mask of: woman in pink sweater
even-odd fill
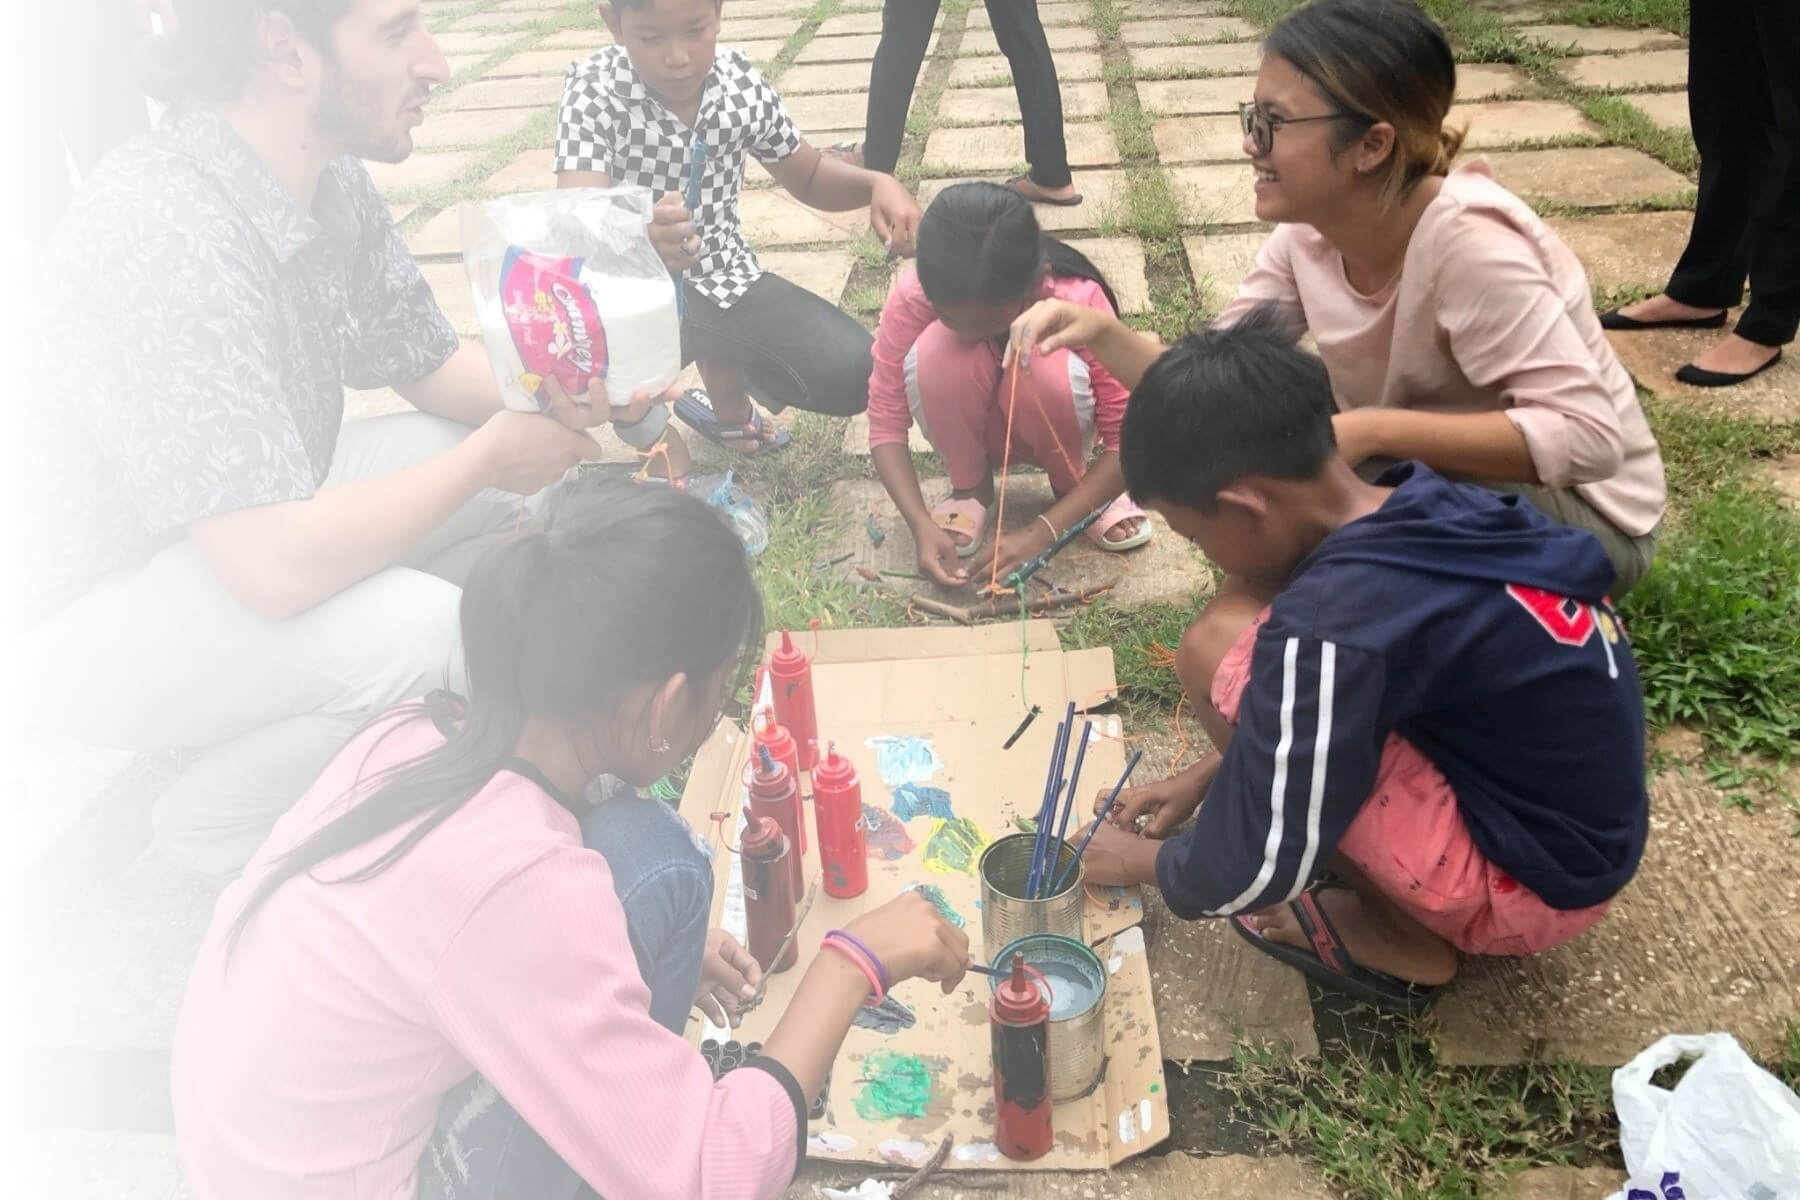
[[[1083,349],[1056,353],[1028,377],[1001,370],[1007,328],[1027,307],[1051,297],[1110,316],[1117,309],[1113,293],[1099,270],[1081,252],[1042,233],[1030,204],[1012,189],[984,182],[948,186],[930,205],[919,225],[917,268],[902,273],[885,304],[873,352],[868,409],[872,455],[878,476],[914,535],[920,569],[942,585],[958,586],[970,578],[957,559],[973,557],[982,546],[996,497],[994,474],[1004,463],[1040,466],[1047,472],[1056,501],[1047,512],[996,538],[992,561],[981,563],[979,578],[1002,577],[1094,510],[1105,508],[1086,533],[1107,551],[1126,551],[1147,542],[1152,533],[1143,512],[1125,497],[1116,451],[1127,390]],[[928,508],[907,448],[908,429],[915,420],[947,466],[952,495]],[[1089,462],[1096,441],[1102,452]]]
[[[1616,569],[1615,597],[1634,587],[1650,566],[1667,496],[1661,458],[1632,383],[1601,332],[1583,267],[1551,229],[1478,163],[1451,170],[1463,133],[1445,126],[1455,89],[1455,63],[1443,31],[1410,0],[1317,0],[1284,18],[1269,34],[1252,101],[1240,106],[1259,219],[1277,224],[1221,323],[1267,303],[1287,314],[1296,335],[1310,332],[1327,367],[1339,409],[1333,425],[1341,455],[1369,477],[1399,460],[1418,460],[1444,474],[1521,495],[1552,517],[1596,536]],[[1086,345],[1121,380],[1134,387],[1163,346],[1083,308],[1046,303],[1021,316],[1012,330],[1008,359]],[[1227,735],[1228,723],[1206,704],[1219,663],[1282,582],[1230,576],[1185,633],[1177,658],[1177,671],[1208,727]]]
[[[476,568],[461,603],[469,697],[434,697],[385,714],[351,744],[276,828],[246,874],[223,894],[186,993],[172,1061],[176,1123],[191,1184],[199,1200],[447,1200],[534,1197],[776,1197],[785,1189],[806,1147],[807,1113],[859,1005],[887,982],[922,976],[952,987],[968,965],[967,938],[914,893],[863,915],[816,957],[760,1056],[717,1081],[699,1052],[677,1034],[697,997],[741,1001],[759,978],[754,961],[721,936],[703,962],[711,877],[700,845],[660,802],[593,790],[603,773],[642,786],[680,765],[713,729],[738,668],[759,640],[760,604],[738,539],[705,504],[679,493],[617,484],[577,484],[539,525],[492,552]]]

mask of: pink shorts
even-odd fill
[[[1586,932],[1609,909],[1610,901],[1577,910],[1557,910],[1488,861],[1472,841],[1452,787],[1433,762],[1404,738],[1390,733],[1383,748],[1374,789],[1336,846],[1381,892],[1423,926],[1467,954],[1524,956],[1550,949]],[[1242,694],[1249,681],[1252,651],[1258,630],[1269,614],[1266,607],[1241,635],[1223,659],[1211,684],[1211,702],[1226,719],[1235,723]]]

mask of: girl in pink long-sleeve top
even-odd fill
[[[760,604],[738,539],[705,504],[677,492],[587,481],[574,485],[536,526],[488,554],[470,579],[461,604],[468,696],[429,698],[384,715],[352,742],[278,826],[245,874],[223,894],[188,987],[172,1060],[176,1124],[191,1184],[199,1200],[435,1200],[515,1197],[740,1198],[779,1196],[805,1151],[807,1113],[858,1007],[887,980],[924,976],[951,987],[968,965],[967,938],[911,893],[861,917],[813,961],[761,1055],[716,1082],[700,1052],[677,1035],[690,1003],[740,1002],[761,976],[754,961],[722,935],[707,936],[710,870],[694,891],[696,844],[660,802],[623,794],[589,801],[602,774],[643,786],[678,766],[711,732],[739,665],[760,638]],[[671,1018],[659,1022],[672,959],[690,964]]]
[[[1109,551],[1130,550],[1150,539],[1145,514],[1125,497],[1116,451],[1128,391],[1086,350],[1063,351],[1015,380],[1000,364],[1008,327],[1021,312],[1040,300],[1053,297],[1113,314],[1117,303],[1103,275],[1082,253],[1042,233],[1030,204],[1010,189],[984,182],[949,186],[931,203],[919,226],[917,267],[900,275],[884,307],[874,349],[868,409],[872,453],[878,475],[914,535],[921,570],[942,584],[959,585],[970,577],[958,561],[980,552],[996,497],[994,475],[1003,463],[1036,465],[1046,470],[1056,501],[1046,513],[996,538],[992,562],[982,562],[977,575],[1002,577],[1098,507],[1106,509],[1087,531],[1094,543]],[[915,421],[946,464],[953,492],[934,506],[926,506],[907,448],[908,429]]]

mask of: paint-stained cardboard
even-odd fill
[[[971,973],[951,996],[921,980],[900,984],[892,996],[915,1011],[916,1025],[891,1034],[853,1027],[833,1070],[825,1118],[811,1122],[810,1155],[847,1161],[918,1163],[930,1155],[946,1132],[955,1138],[947,1169],[1100,1169],[1149,1149],[1169,1135],[1166,1089],[1142,929],[1143,899],[1137,888],[1089,889],[1084,934],[1109,969],[1104,1033],[1108,1065],[1094,1093],[1056,1106],[1054,1150],[1032,1164],[1011,1164],[994,1150],[988,979]],[[949,793],[956,818],[975,822],[987,842],[1016,831],[1014,817],[1036,814],[1054,732],[1068,701],[1097,707],[1115,693],[1111,650],[1062,651],[1049,621],[973,627],[808,632],[796,638],[814,662],[813,679],[821,739],[832,739],[858,768],[864,804],[893,817],[891,792],[881,779],[868,738],[884,735],[928,736],[944,767],[928,783]],[[832,899],[821,890],[800,933],[798,965],[772,978],[764,1002],[733,1035],[741,1042],[765,1040],[818,949],[819,937],[915,883],[935,884],[964,923],[979,962],[1000,948],[981,946],[978,878],[973,872],[931,870],[924,858],[936,821],[921,815],[904,825],[913,848],[896,861],[871,853],[868,891],[853,900]],[[750,740],[740,729],[722,728],[698,755],[682,803],[682,814],[715,848],[715,922],[741,935],[744,915],[734,847]],[[855,1109],[863,1058],[876,1048],[919,1056],[933,1074],[933,1094],[923,1116],[867,1121]],[[1072,830],[1091,807],[1094,794],[1117,779],[1127,754],[1116,715],[1094,718],[1105,737],[1089,744]],[[1010,751],[1000,747],[1033,702],[1043,711]],[[811,836],[805,862],[807,879],[818,879],[817,838]]]

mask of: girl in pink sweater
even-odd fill
[[[959,586],[970,578],[957,559],[973,557],[982,546],[996,496],[994,473],[1003,463],[1036,465],[1046,470],[1056,500],[1049,510],[997,538],[992,557],[977,570],[981,580],[1004,576],[1094,510],[1104,508],[1087,535],[1105,551],[1126,551],[1147,542],[1151,531],[1143,512],[1124,497],[1116,449],[1128,392],[1091,354],[1079,349],[1054,355],[1029,376],[1004,372],[1000,363],[1007,329],[1019,314],[1041,299],[1054,298],[1110,315],[1117,309],[1113,293],[1099,270],[1080,251],[1042,233],[1030,204],[1013,190],[986,182],[948,186],[930,205],[919,225],[917,267],[901,273],[884,307],[874,348],[868,408],[872,454],[878,476],[914,535],[920,570],[941,584]],[[915,420],[947,466],[951,496],[928,508],[908,451],[906,433]],[[1089,462],[1096,441],[1102,452]]]
[[[701,1053],[677,1034],[697,998],[736,1004],[754,991],[758,968],[733,942],[706,933],[711,874],[702,847],[661,802],[592,788],[603,774],[643,786],[678,767],[713,730],[738,669],[759,641],[760,604],[738,539],[705,504],[679,493],[613,484],[577,484],[539,525],[492,552],[476,567],[461,603],[469,695],[432,697],[383,715],[348,747],[282,821],[244,875],[223,894],[185,996],[172,1062],[177,1128],[194,1193],[201,1200],[448,1200],[541,1197],[778,1197],[806,1149],[807,1113],[859,1005],[886,981],[922,976],[952,987],[968,964],[967,938],[911,892],[861,917],[816,957],[760,1056],[716,1082]]]

